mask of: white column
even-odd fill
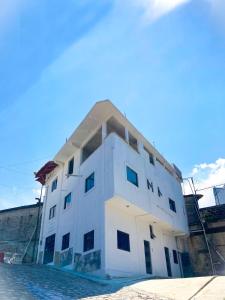
[[[128,144],[129,144],[129,133],[127,128],[125,128],[125,139]]]
[[[138,152],[142,155],[143,154],[143,150],[144,146],[142,142],[138,140]]]
[[[107,128],[106,123],[105,121],[102,125],[102,142],[107,136]]]

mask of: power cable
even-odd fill
[[[221,183],[223,184],[219,184],[207,187],[200,189],[196,189],[196,191],[200,191],[213,188],[215,187],[224,186],[225,184],[225,183]]]
[[[6,167],[6,168],[14,166],[28,164],[39,161],[46,159],[49,159],[49,155],[48,157],[38,158],[33,160],[27,161],[16,163],[5,165],[0,165],[0,167]]]

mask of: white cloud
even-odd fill
[[[41,193],[41,189],[32,189],[32,191],[35,196],[35,197],[39,197]]]
[[[41,194],[41,188],[36,188],[32,189],[32,191],[33,195],[34,193],[35,198],[39,198]],[[42,197],[45,196],[45,187],[43,187],[42,193]]]
[[[220,158],[215,161],[216,162],[208,163],[202,163],[194,166],[189,176],[192,176],[194,179],[196,187],[196,190],[203,189],[207,187],[209,187],[219,185],[223,185],[225,182],[225,160],[224,158]],[[198,202],[201,207],[206,206],[214,205],[215,203],[214,197],[213,194],[213,190],[212,188],[204,190],[198,191],[198,193],[203,194],[204,197]],[[188,185],[186,181],[185,180],[184,186],[184,190],[185,194],[191,193],[190,187]]]
[[[145,10],[144,14],[144,18],[146,22],[152,22],[156,20],[162,16],[169,13],[170,12],[175,9],[179,6],[184,4],[190,1],[191,0],[134,0],[135,5],[140,7]]]

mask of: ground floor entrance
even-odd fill
[[[47,237],[45,241],[44,258],[43,263],[46,264],[53,262],[54,255],[55,243],[55,234],[52,235]]]

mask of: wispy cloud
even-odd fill
[[[222,26],[223,31],[225,31],[225,1],[223,0],[206,0],[209,4],[211,7],[212,14],[215,20],[219,25],[221,28]]]
[[[144,20],[147,22],[153,22],[161,17],[166,14],[167,14],[178,7],[190,1],[191,0],[135,0],[135,5],[140,7],[145,10],[144,11]]]
[[[223,185],[225,182],[225,160],[224,158],[220,158],[215,161],[216,162],[208,163],[203,163],[195,165],[189,175],[194,177],[194,179],[196,183],[196,188],[197,190],[202,189],[213,186],[219,185]],[[204,197],[199,201],[200,206],[207,206],[214,205],[215,203],[213,193],[213,189],[212,188],[208,189],[199,191],[200,194],[203,194]],[[190,188],[186,183],[184,187],[186,194],[191,193]]]
[[[31,190],[33,191],[32,192],[34,196],[39,198],[41,194],[43,198],[44,195],[45,197],[45,191],[46,191],[44,187],[41,193],[41,188],[35,188]]]

